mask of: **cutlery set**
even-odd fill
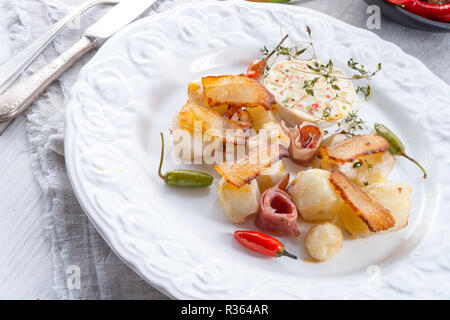
[[[63,19],[54,25],[43,35],[21,52],[7,62],[0,66],[0,134],[4,132],[15,118],[24,111],[63,73],[88,52],[101,46],[104,42],[118,31],[136,19],[148,9],[157,0],[89,0],[78,7]],[[72,22],[88,9],[101,4],[110,4],[115,6],[98,21],[87,29],[78,41],[58,57],[28,78],[15,83],[14,82],[18,77],[51,42],[61,32]]]

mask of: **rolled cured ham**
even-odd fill
[[[278,184],[272,188],[268,189],[263,193],[259,210],[255,220],[255,225],[261,230],[274,233],[281,235],[291,235],[298,236],[299,232],[297,222],[297,210],[289,195],[285,191],[285,190],[289,181],[289,174],[286,174]]]
[[[289,134],[290,138],[290,143],[289,152],[291,160],[302,166],[306,166],[310,165],[320,145],[323,138],[323,131],[321,127],[315,124],[307,122],[303,122],[303,123],[292,128],[287,128],[283,126],[284,131]]]

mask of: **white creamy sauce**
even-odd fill
[[[314,66],[314,61],[284,61],[278,63],[272,67],[264,83],[268,90],[275,96],[275,100],[281,117],[291,125],[299,124],[304,121],[308,121],[333,124],[340,121],[348,115],[356,101],[356,94],[351,80],[342,79],[338,77],[346,77],[343,71],[335,67],[333,74],[338,78],[334,84],[338,86],[340,90],[335,90],[326,81],[323,77],[313,86],[314,95],[309,95],[304,88],[305,81],[310,81],[319,76],[307,67],[308,64]]]

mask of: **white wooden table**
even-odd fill
[[[0,139],[0,256],[0,299],[48,299],[52,297],[53,272],[52,267],[52,257],[50,251],[50,243],[46,237],[44,226],[41,216],[46,207],[42,192],[32,173],[30,156],[28,152],[28,141],[26,135],[25,117],[19,117]],[[11,56],[8,33],[6,29],[3,9],[0,6],[0,64]]]
[[[52,256],[50,252],[50,243],[46,236],[42,219],[42,214],[47,208],[43,194],[32,174],[30,157],[28,151],[28,141],[26,135],[25,118],[19,117],[0,139],[0,277],[0,299],[48,299],[53,297],[52,292],[53,277],[52,272]],[[382,29],[374,31],[386,40],[399,44],[406,52],[422,60],[428,67],[445,81],[450,84],[450,69],[448,55],[448,50],[450,43],[449,35],[431,34],[402,28],[383,20]],[[366,12],[367,6],[363,1],[343,0],[339,10],[329,10],[330,0],[305,0],[302,5],[334,16],[346,22],[365,28],[368,15]],[[11,56],[8,33],[3,10],[0,6],[0,64]],[[433,48],[431,55],[429,48]]]

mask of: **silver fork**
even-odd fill
[[[85,12],[95,6],[102,4],[116,4],[120,2],[120,0],[89,0],[84,2],[77,7],[70,13],[61,20],[53,25],[49,30],[19,53],[5,63],[0,66],[0,94],[10,87],[19,76],[54,39],[59,34],[71,23]],[[14,120],[14,119],[6,122],[0,123],[0,135],[7,129]]]

